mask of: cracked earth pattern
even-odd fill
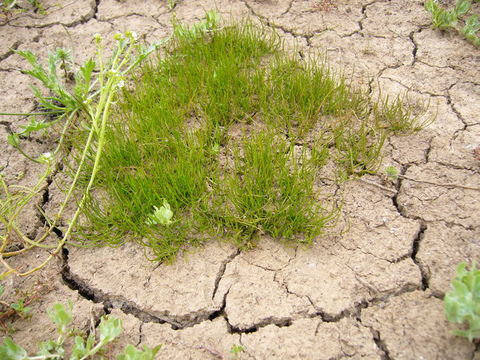
[[[389,138],[383,162],[401,169],[401,175],[395,184],[381,185],[381,178],[374,176],[340,185],[337,191],[345,201],[342,212],[348,231],[327,234],[308,249],[286,248],[265,236],[255,250],[242,252],[228,244],[211,242],[180,257],[173,265],[148,263],[139,247],[130,243],[120,248],[79,249],[70,247],[46,270],[28,279],[8,278],[6,286],[17,290],[28,286],[34,279],[48,282],[51,290],[33,305],[34,318],[15,321],[14,340],[32,350],[36,342],[51,337],[53,329],[44,313],[52,303],[72,301],[75,306],[75,324],[86,331],[97,324],[101,314],[110,313],[124,320],[124,332],[116,346],[163,344],[159,359],[230,359],[233,344],[244,347],[239,359],[480,359],[480,347],[452,335],[453,327],[444,318],[442,301],[459,262],[480,260],[480,160],[473,154],[480,144],[480,51],[455,35],[432,30],[421,0],[382,0],[324,1],[302,0],[203,0],[191,2],[180,0],[173,9],[178,20],[190,23],[202,19],[205,10],[215,8],[228,19],[248,15],[274,27],[300,58],[316,51],[327,55],[332,66],[354,75],[353,81],[375,95],[380,92],[394,96],[409,91],[412,99],[428,102],[437,121],[415,136]],[[165,0],[42,0],[47,15],[27,13],[2,18],[0,29],[0,82],[2,86],[1,112],[25,112],[36,108],[30,91],[31,79],[19,71],[27,65],[12,50],[29,49],[43,57],[54,47],[74,48],[77,61],[82,62],[93,52],[92,36],[98,32],[107,40],[116,31],[133,30],[150,42],[169,35],[171,13]],[[31,186],[40,170],[1,142],[0,167],[7,181]],[[34,237],[42,223],[42,214],[33,206],[23,214],[23,230]],[[46,184],[40,204],[47,213],[55,210],[59,194],[53,178]],[[23,123],[26,119],[3,117],[0,122],[0,139]],[[32,140],[26,149],[39,153],[47,150],[41,141]],[[27,256],[36,261],[39,254],[33,252]],[[17,265],[30,261],[26,256]]]

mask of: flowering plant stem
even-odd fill
[[[109,62],[105,63],[102,58],[103,49],[100,36],[95,37],[97,49],[96,55],[99,66],[98,84],[100,90],[82,100],[77,96],[66,93],[65,96],[78,102],[68,116],[64,126],[57,147],[52,155],[57,155],[61,148],[65,135],[71,124],[74,117],[83,115],[89,122],[89,133],[84,145],[81,157],[69,188],[57,214],[44,234],[36,241],[30,239],[15,225],[15,220],[24,206],[30,202],[32,198],[44,188],[46,179],[52,174],[54,166],[52,161],[47,161],[47,168],[33,189],[16,204],[17,209],[13,213],[9,220],[0,213],[0,221],[7,224],[7,232],[0,247],[0,260],[7,269],[0,278],[12,273],[22,276],[26,276],[42,268],[52,260],[60,251],[64,245],[70,238],[89,195],[99,168],[100,160],[105,141],[105,131],[109,119],[110,109],[118,90],[123,84],[125,76],[147,56],[156,49],[157,44],[145,49],[141,49],[139,54],[133,55],[134,50],[138,48],[134,34],[128,31],[125,35],[119,34],[115,36],[117,47]],[[86,186],[82,191],[82,195],[75,211],[69,222],[68,226],[61,239],[54,246],[41,244],[50,235],[78,187],[78,182],[81,175],[85,173],[86,162],[88,157],[93,151],[95,155]],[[47,258],[39,265],[25,272],[20,272],[12,267],[5,261],[5,257],[12,256],[31,249],[35,247],[53,248]],[[8,242],[8,230],[13,230],[27,245],[19,251],[4,253]],[[4,190],[8,197],[8,187],[2,179]],[[93,102],[93,96],[98,96],[98,103]],[[61,88],[63,94],[66,90]]]

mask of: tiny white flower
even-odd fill
[[[124,34],[127,34],[125,35],[132,38],[136,41],[138,38],[138,36],[136,32],[134,31],[128,31]]]
[[[118,73],[118,71],[114,69],[110,69],[107,73],[108,76],[116,76]]]
[[[41,154],[37,160],[42,163],[48,164],[52,162],[53,160],[53,156],[50,152],[46,152],[46,153]]]

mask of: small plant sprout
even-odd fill
[[[18,316],[22,318],[27,318],[32,315],[32,311],[29,305],[40,299],[42,294],[48,287],[44,284],[37,282],[34,288],[28,291],[15,292],[13,300],[7,301],[4,298],[4,287],[0,284],[0,331],[6,334],[16,331],[7,321],[11,320],[15,317]]]
[[[456,335],[468,338],[469,341],[480,338],[480,270],[476,268],[476,262],[471,265],[470,270],[467,270],[467,264],[463,263],[459,264],[456,270],[456,276],[452,282],[452,290],[445,295],[444,302],[444,307],[447,319],[451,322],[465,325],[466,330],[454,330]]]
[[[230,350],[230,352],[236,360],[237,357],[238,359],[239,354],[245,350],[243,346],[235,344],[233,344]]]
[[[390,179],[391,181],[395,181],[397,180],[399,175],[399,171],[396,167],[392,166],[388,166],[385,170],[385,174],[389,180]]]
[[[58,59],[60,63],[60,67],[64,72],[65,79],[70,80],[74,79],[73,78],[73,73],[71,73],[71,72],[73,65],[73,59],[71,50],[61,48],[57,48],[56,51],[56,56]]]
[[[3,316],[3,315],[11,309],[15,311],[17,313],[22,317],[29,314],[30,310],[30,308],[25,307],[24,300],[25,299],[19,299],[16,303],[10,304],[2,300],[0,300],[0,320]],[[4,288],[1,284],[0,287],[0,299],[4,293]]]
[[[173,213],[171,210],[169,203],[165,200],[164,199],[163,204],[160,208],[154,206],[154,210],[155,209],[153,213],[148,215],[148,218],[145,223],[148,225],[155,225],[160,224],[165,226],[169,226],[172,222],[171,218],[173,217]]]
[[[216,143],[212,145],[211,150],[212,154],[218,154],[220,151],[220,144]]]
[[[19,4],[19,0],[1,0],[0,6],[0,10],[6,15],[7,15],[14,10],[17,10],[21,12],[26,11],[27,11],[27,9],[24,4]],[[45,11],[40,1],[41,0],[27,0],[28,4],[33,8],[34,12],[38,12],[42,14],[46,13],[45,12]]]

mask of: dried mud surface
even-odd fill
[[[263,238],[256,249],[242,252],[227,244],[212,241],[180,257],[173,265],[149,263],[138,246],[129,244],[117,249],[103,248],[89,249],[67,248],[51,266],[28,279],[9,278],[9,292],[39,284],[49,285],[39,301],[33,304],[33,318],[14,322],[14,339],[30,349],[53,333],[45,312],[54,302],[74,302],[76,325],[85,330],[96,325],[101,314],[110,313],[124,320],[124,333],[116,346],[163,344],[159,359],[230,359],[232,345],[243,345],[242,359],[480,359],[480,350],[464,339],[454,337],[443,315],[442,300],[449,287],[457,262],[480,260],[480,161],[473,153],[480,145],[480,51],[453,34],[432,30],[421,1],[384,0],[324,1],[302,0],[203,0],[192,2],[179,0],[173,10],[178,20],[190,23],[202,19],[205,9],[217,8],[227,18],[248,15],[266,22],[283,36],[288,44],[296,43],[299,57],[315,51],[327,54],[331,65],[355,74],[354,81],[376,95],[380,90],[392,96],[409,91],[412,97],[430,102],[430,111],[437,114],[436,122],[415,136],[389,138],[383,163],[402,169],[398,182],[380,186],[382,179],[375,176],[341,185],[336,191],[345,199],[342,217],[349,230],[320,238],[311,249],[287,248],[268,238]],[[161,39],[171,32],[171,11],[164,0],[42,0],[47,14],[21,13],[0,20],[0,82],[2,86],[1,111],[25,112],[36,108],[29,87],[32,81],[19,71],[26,65],[12,50],[29,49],[42,56],[55,47],[74,47],[78,61],[84,61],[94,48],[90,38],[97,32],[108,38],[115,32],[131,29],[149,41]],[[22,186],[30,186],[40,170],[23,159],[2,140],[0,147],[0,168],[7,181],[19,180]],[[33,237],[42,225],[41,215],[34,206],[24,216],[22,227]],[[58,206],[58,189],[54,180],[46,185],[42,205],[48,214]],[[13,117],[0,118],[0,138],[26,120]],[[34,138],[27,146],[40,153],[45,145]],[[39,254],[34,252],[20,262],[38,261]]]

